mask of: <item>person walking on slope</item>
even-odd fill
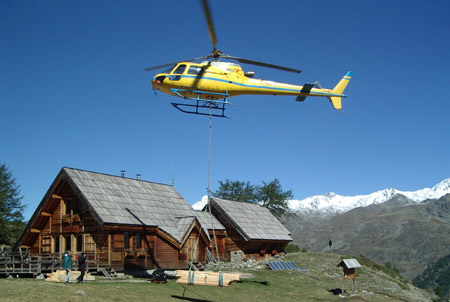
[[[78,260],[78,265],[81,273],[77,280],[78,283],[82,283],[84,275],[85,275],[86,261],[85,257],[85,253],[83,252],[79,255]]]
[[[68,249],[66,253],[64,256],[64,268],[66,271],[66,279],[64,283],[67,284],[69,283],[69,280],[71,276],[72,264],[71,255],[71,251],[69,250]]]

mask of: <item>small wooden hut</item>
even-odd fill
[[[344,259],[336,266],[338,267],[342,267],[343,269],[342,289],[342,293],[344,293],[344,283],[345,279],[351,279],[352,281],[352,292],[354,292],[355,286],[355,269],[361,267],[360,263],[355,259]]]

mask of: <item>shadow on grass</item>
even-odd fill
[[[340,288],[334,288],[336,289],[331,289],[327,291],[334,294],[332,295],[338,295],[342,293],[342,289]]]
[[[245,280],[240,280],[235,282],[240,283],[257,283],[261,285],[265,285],[265,286],[269,285],[269,282],[267,281],[261,281]]]
[[[214,301],[208,300],[200,299],[185,297],[183,296],[171,295],[172,298],[174,298],[186,301],[201,302],[212,302]]]

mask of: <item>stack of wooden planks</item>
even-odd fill
[[[219,272],[197,271],[191,271],[191,279],[193,273],[193,285],[219,286]],[[240,273],[222,273],[223,283],[224,287],[228,286],[234,281],[240,281]],[[185,270],[177,270],[176,277],[178,278],[177,283],[182,284],[189,284],[189,271]]]
[[[50,274],[45,280],[45,281],[54,282],[64,282],[66,279],[66,271],[64,270],[57,270],[57,271]],[[79,271],[73,271],[72,270],[71,275],[69,282],[77,282],[77,278],[80,276],[81,272]],[[86,273],[84,276],[83,281],[95,281],[95,277],[90,274],[91,273]]]

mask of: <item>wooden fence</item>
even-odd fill
[[[32,254],[21,251],[17,253],[6,253],[0,255],[0,275],[23,274],[30,274],[37,275],[43,273],[50,273],[64,268],[64,255],[59,253],[43,254]],[[86,271],[99,271],[99,259],[98,255],[92,254],[86,254]],[[72,270],[78,270],[78,263],[75,256],[72,256]]]

